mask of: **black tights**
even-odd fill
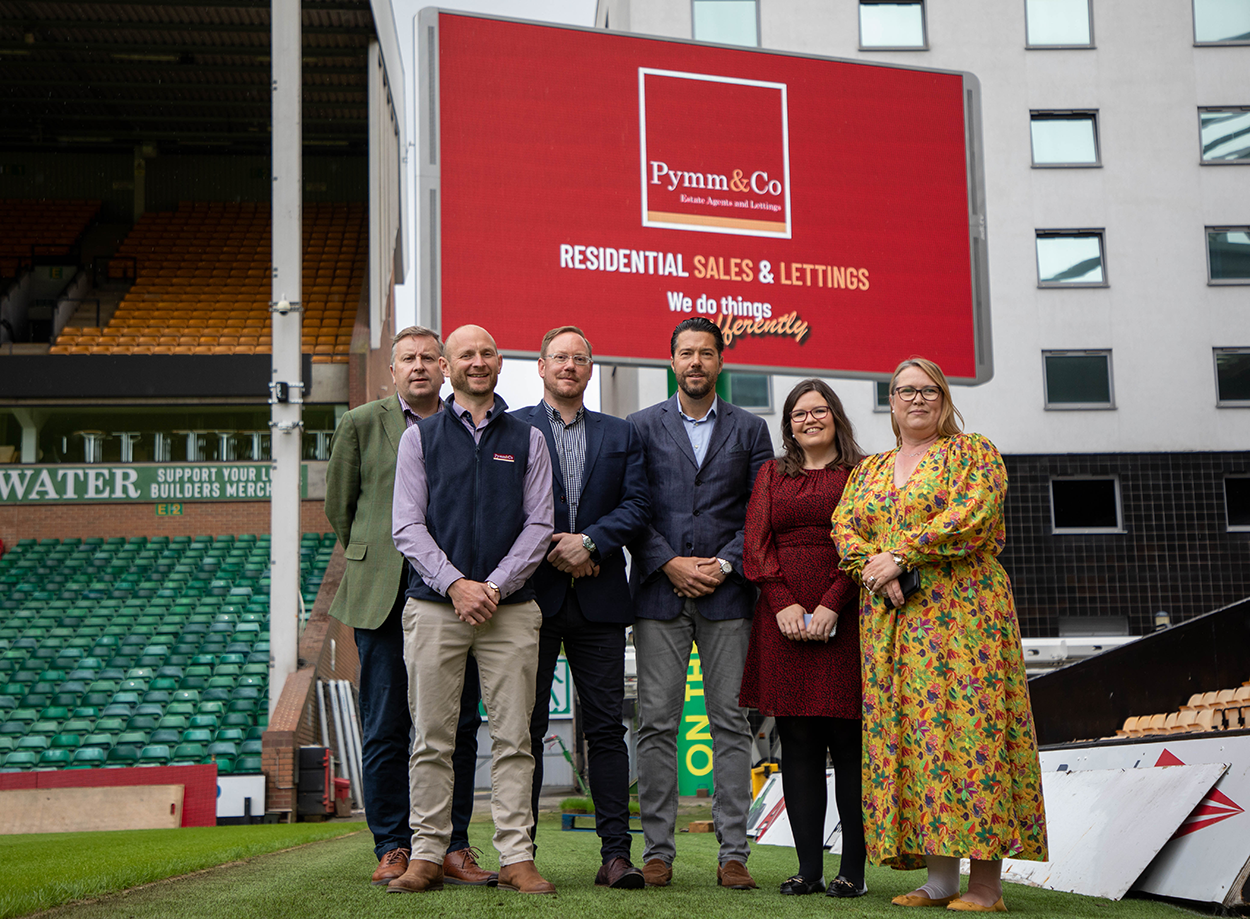
[[[827,802],[826,750],[835,771],[835,799],[842,826],[842,853],[839,873],[857,886],[863,885],[866,856],[862,812],[861,720],[830,717],[778,716],[776,722],[782,745],[782,777],[786,806],[799,861],[799,875],[808,880],[823,876],[824,825]]]

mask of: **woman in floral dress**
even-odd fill
[[[864,688],[864,810],[870,860],[902,869],[929,868],[925,885],[892,901],[903,906],[941,906],[964,911],[1002,911],[1001,858],[1046,860],[1047,846],[1039,761],[1019,633],[1009,579],[996,557],[1004,545],[1003,507],[1007,483],[1002,459],[992,444],[979,434],[964,434],[946,379],[935,363],[915,357],[899,365],[890,384],[891,419],[899,447],[866,459],[855,469],[833,518],[833,536],[845,570],[861,584],[861,636]],[[905,598],[899,577],[912,569],[919,574],[920,589]],[[959,896],[959,858],[972,859],[968,891]]]

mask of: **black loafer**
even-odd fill
[[[783,895],[807,895],[821,892],[825,890],[825,884],[823,878],[814,879],[809,881],[800,875],[796,875],[781,883],[779,892]]]
[[[865,896],[868,892],[865,882],[858,886],[843,876],[839,876],[829,885],[826,895],[830,897],[847,898],[853,898]]]

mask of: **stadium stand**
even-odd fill
[[[260,771],[260,739],[268,719],[268,536],[228,535],[214,537],[155,537],[22,540],[0,559],[0,715],[0,771],[181,764],[216,762],[219,773]],[[305,534],[301,540],[301,593],[310,609],[335,544],[331,534]]]
[[[134,284],[104,327],[66,327],[50,350],[54,354],[247,354],[271,352],[269,301],[271,280],[270,219],[268,204],[183,202],[176,211],[147,213],[138,222],[109,262],[109,278],[134,277]],[[307,204],[304,213],[302,350],[317,363],[346,363],[367,263],[368,244],[363,204]]]
[[[64,200],[42,199],[0,199],[0,278],[15,278],[21,270],[31,267],[37,256],[62,256],[70,254],[84,231],[99,211],[101,202],[97,200],[68,199]]]
[[[1194,693],[1185,704],[1175,711],[1127,717],[1112,739],[1119,738],[1137,739],[1142,737],[1158,735],[1240,730],[1250,727],[1250,679],[1238,687]]]

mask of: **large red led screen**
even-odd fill
[[[434,261],[421,308],[444,332],[469,321],[489,328],[505,353],[534,354],[546,329],[569,323],[585,329],[599,360],[666,363],[672,327],[684,317],[705,315],[725,332],[727,366],[743,368],[879,376],[913,353],[936,359],[953,379],[981,381],[990,376],[983,223],[975,203],[980,199],[976,80],[966,74],[872,65],[429,11],[420,20],[436,51],[437,80],[420,86],[434,107],[430,216],[438,228],[424,239]]]

